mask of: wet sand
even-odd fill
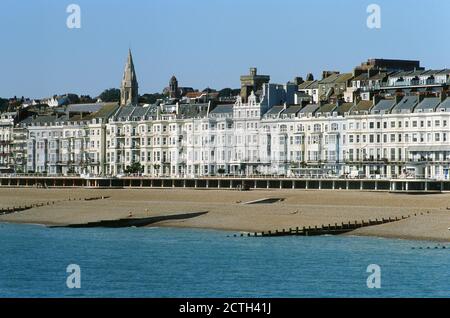
[[[398,238],[450,241],[450,209],[450,194],[411,195],[380,192],[366,192],[342,190],[292,190],[288,189],[256,190],[241,192],[233,190],[167,189],[113,189],[109,190],[89,189],[0,189],[0,208],[51,201],[66,200],[49,205],[7,215],[0,216],[0,222],[33,223],[48,225],[63,225],[116,219],[128,217],[131,211],[132,217],[143,217],[178,214],[182,213],[208,211],[208,213],[195,218],[160,222],[158,226],[201,228],[236,231],[255,232],[309,226],[318,226],[344,222],[404,216],[418,214],[407,219],[392,223],[362,228],[350,233],[352,235],[363,235]],[[284,201],[268,204],[243,204],[246,202],[265,198],[282,198]],[[77,200],[66,201],[67,199],[94,197],[109,195],[108,199],[91,201]]]

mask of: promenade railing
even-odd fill
[[[321,174],[309,174],[305,175],[289,174],[251,174],[247,175],[241,174],[228,174],[206,175],[196,175],[192,174],[180,175],[160,175],[154,176],[142,174],[120,174],[116,175],[106,174],[56,174],[34,173],[0,173],[0,177],[5,178],[30,178],[34,177],[41,178],[78,178],[82,179],[95,178],[142,178],[165,179],[257,179],[266,180],[287,179],[306,180],[311,179],[334,180],[340,179],[341,180],[419,180],[442,181],[449,181],[450,179],[449,175],[441,175],[441,174],[432,176],[418,175],[355,175],[345,174],[341,175]]]

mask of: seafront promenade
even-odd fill
[[[425,192],[429,193],[450,191],[450,180],[421,179],[385,178],[386,179],[311,177],[306,178],[290,177],[260,177],[256,176],[248,177],[233,176],[201,177],[182,177],[178,178],[166,177],[154,177],[134,176],[112,177],[53,176],[31,175],[0,175],[0,187],[63,188],[75,187],[80,188],[97,188],[101,189],[116,188],[169,188],[236,189],[240,190],[259,189],[293,189],[316,190],[346,190],[383,191],[419,193]]]

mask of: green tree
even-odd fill
[[[237,89],[225,88],[219,91],[219,97],[232,97],[236,96],[240,94],[240,89]]]
[[[125,168],[125,173],[130,174],[143,173],[144,169],[144,168],[139,162],[135,162]]]
[[[92,98],[88,95],[80,95],[79,99],[79,103],[95,103],[96,101],[96,100]]]
[[[0,98],[0,112],[4,112],[7,111],[9,102],[8,99],[6,99]]]
[[[120,98],[120,90],[115,88],[109,88],[111,89],[107,89],[100,94],[99,97],[103,102],[119,102]]]
[[[80,101],[79,96],[76,94],[69,93],[68,92],[67,97],[69,100],[71,104],[78,104]]]
[[[164,99],[166,95],[158,93],[149,94],[147,93],[139,97],[139,103],[148,104],[155,104],[158,99]]]

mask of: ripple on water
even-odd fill
[[[261,238],[248,237],[227,238],[228,232],[172,228],[68,229],[64,228],[52,229],[30,225],[0,224],[0,295],[6,297],[41,297],[45,296],[82,297],[334,297],[450,297],[449,275],[450,249],[436,248],[437,243],[355,236],[334,236]],[[81,266],[81,289],[67,289],[66,284],[66,266],[73,263]],[[381,268],[381,289],[368,289],[366,283],[368,275],[366,271],[369,264],[378,264]]]

